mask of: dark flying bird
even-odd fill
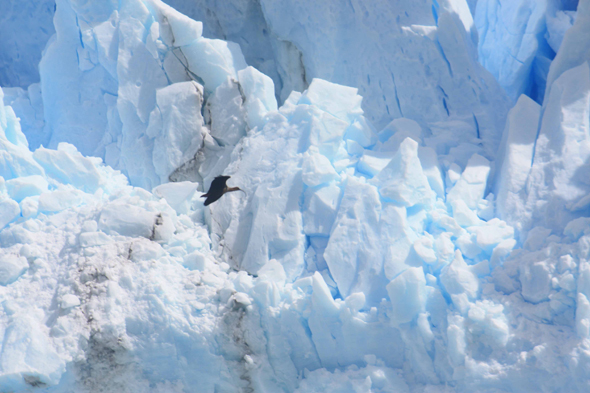
[[[200,196],[203,198],[207,198],[204,203],[205,207],[221,198],[221,196],[227,192],[238,191],[245,192],[238,187],[227,187],[226,183],[230,176],[217,176],[212,182],[209,189],[207,193]]]

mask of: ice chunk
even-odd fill
[[[34,159],[44,168],[46,173],[51,177],[65,184],[71,184],[75,187],[90,193],[94,192],[104,183],[95,165],[97,158],[88,158],[79,153],[73,145],[64,142],[59,144],[57,150],[52,150],[41,147],[33,153]]]
[[[358,163],[357,168],[359,172],[366,174],[372,177],[376,175],[388,165],[391,160],[393,156],[391,152],[376,152],[368,150],[365,150]]]
[[[87,232],[81,233],[79,239],[81,247],[88,247],[99,246],[111,243],[113,240],[107,235],[103,232],[91,231],[93,232]]]
[[[363,114],[361,107],[362,97],[357,94],[358,89],[335,84],[322,79],[314,78],[308,89],[301,95],[300,103],[310,103],[334,116],[339,119],[349,123],[353,121]]]
[[[533,261],[529,261],[521,265],[519,269],[520,272],[519,277],[522,287],[522,296],[528,301],[534,303],[538,303],[548,298],[551,287],[551,277],[550,270],[545,261],[541,261],[537,262]]]
[[[258,273],[259,277],[263,277],[273,281],[278,284],[284,284],[287,278],[286,274],[282,265],[277,261],[273,259],[271,260],[260,269]]]
[[[419,237],[410,226],[407,217],[407,212],[405,208],[388,204],[382,208],[380,220],[380,231],[383,257],[383,266],[385,275],[388,280],[391,280],[409,267],[417,267],[422,266],[423,261],[413,249],[413,244]]]
[[[463,227],[476,226],[482,224],[482,220],[480,220],[476,213],[471,209],[463,199],[455,198],[448,201],[452,209],[454,221],[458,224]]]
[[[482,225],[471,229],[476,234],[478,246],[490,253],[494,247],[504,240],[513,238],[514,234],[514,229],[503,221],[495,218]]]
[[[415,241],[413,245],[413,249],[424,262],[428,264],[432,264],[437,261],[437,257],[434,248],[434,242],[432,236],[424,236]]]
[[[154,260],[156,260],[166,255],[166,251],[157,243],[148,241],[140,238],[134,241],[130,248],[129,255],[130,259],[136,262]],[[197,265],[199,264],[197,250],[193,253],[189,254],[184,257],[184,263],[188,265],[187,267]]]
[[[577,301],[576,316],[575,320],[576,324],[576,329],[578,336],[582,338],[586,338],[590,336],[590,302],[586,296],[581,293],[577,293]]]
[[[267,181],[261,186],[256,186],[247,208],[243,211],[243,215],[249,215],[245,221],[240,222],[240,226],[227,232],[226,239],[233,244],[234,254],[233,258],[239,263],[242,269],[255,273],[271,259],[278,259],[283,266],[290,280],[296,278],[300,273],[304,263],[305,242],[306,238],[303,229],[303,222],[300,207],[304,184],[301,175],[301,170],[292,162],[281,163],[277,167],[273,162],[270,176],[266,171],[271,158],[280,162],[289,157],[292,152],[287,149],[278,149],[277,154],[280,158],[272,156],[262,157],[257,149],[253,149],[251,153],[255,159],[254,163],[262,162],[246,169],[260,174]],[[246,175],[241,175],[243,179],[247,179]],[[219,204],[211,206],[224,206]],[[238,219],[233,223],[237,225]]]
[[[32,176],[24,176],[6,181],[6,186],[9,196],[17,202],[21,202],[25,198],[31,196],[39,195],[44,192],[48,191],[48,183],[46,179],[39,175],[34,175]]]
[[[386,286],[387,292],[392,303],[392,314],[391,319],[394,324],[398,325],[412,321],[420,313],[424,311],[426,300],[426,281],[422,267],[417,268],[409,268],[395,278]]]
[[[211,125],[211,135],[223,145],[235,145],[242,137],[246,135],[247,124],[246,119],[246,110],[243,106],[243,102],[245,98],[240,90],[240,85],[234,80],[228,76],[225,82],[219,86],[207,100],[207,107],[209,114]]]
[[[547,237],[551,234],[552,230],[547,228],[542,227],[538,226],[529,231],[529,232],[523,246],[527,249],[531,251],[536,251],[541,249],[545,244]],[[568,235],[567,231],[568,227],[567,226],[563,233]]]
[[[153,189],[153,194],[159,197],[164,198],[169,205],[178,213],[182,214],[186,214],[191,210],[193,199],[199,183],[187,182],[174,182],[163,184]]]
[[[114,232],[121,235],[135,237],[140,236],[150,238],[154,237],[154,231],[156,224],[156,214],[146,210],[141,207],[128,204],[118,203],[111,203],[102,210],[98,224],[99,229],[108,234]]]
[[[308,189],[305,194],[305,202],[303,214],[303,230],[308,235],[323,235],[327,236],[330,234],[336,215],[341,192],[340,188],[335,185],[330,185],[317,189]]]
[[[328,314],[333,314],[338,311],[338,307],[333,298],[327,285],[319,272],[315,272],[313,276],[313,284],[312,301],[314,305],[320,310],[324,311]]]
[[[308,142],[310,146],[315,146],[319,149],[320,153],[327,157],[330,161],[334,160],[342,144],[342,139],[347,127],[346,122],[326,112],[321,111],[314,107],[299,106],[297,111],[293,114],[292,124],[300,125],[304,134],[308,136]]]
[[[193,81],[176,83],[160,89],[156,90],[156,106],[150,115],[146,135],[155,140],[152,154],[155,171],[162,183],[167,182],[171,173],[183,164],[193,158],[202,145],[206,133],[200,109],[203,101],[203,93],[202,86]]]
[[[541,107],[527,96],[522,95],[509,113],[496,161],[497,171],[494,187],[497,213],[500,218],[507,221],[511,224],[519,226],[520,217],[524,214],[525,194],[525,184],[532,164],[534,144],[537,136]]]
[[[61,309],[66,309],[78,306],[81,304],[79,298],[76,296],[72,294],[67,294],[61,297],[60,304]]]
[[[455,163],[452,163],[449,167],[447,171],[447,181],[449,186],[452,186],[457,183],[457,182],[461,177],[461,173],[462,171],[460,166]]]
[[[441,169],[440,168],[437,155],[433,148],[419,146],[418,151],[418,155],[423,171],[427,178],[431,189],[436,193],[438,197],[443,198],[445,194],[444,187],[444,183]]]
[[[37,214],[39,205],[39,197],[26,197],[21,201],[20,206],[21,213],[24,218],[28,218],[33,216]]]
[[[354,141],[364,148],[367,148],[373,145],[377,142],[378,138],[376,133],[372,126],[365,118],[361,116],[353,122],[347,130],[345,135],[345,139],[353,140]]]
[[[477,296],[479,288],[479,280],[476,275],[472,272],[470,267],[466,264],[460,251],[458,249],[455,253],[455,257],[452,263],[444,268],[443,269],[440,276],[441,281],[446,291],[452,295],[457,295],[466,294],[471,299],[475,299]]]
[[[481,200],[478,204],[477,211],[477,215],[484,220],[488,221],[494,218],[495,214],[494,209],[495,211],[495,196],[493,193],[489,193],[486,198]]]
[[[590,217],[580,217],[569,222],[564,229],[564,235],[568,236],[570,240],[574,241],[578,240],[581,236],[590,233]],[[531,230],[531,232],[535,231],[536,227]]]
[[[63,188],[56,190],[42,193],[39,197],[38,206],[39,211],[52,213],[61,211],[71,207],[77,206],[81,204],[83,199],[83,194],[81,191],[74,189]]]
[[[21,211],[20,207],[18,203],[11,199],[7,199],[0,202],[0,229],[3,228],[20,215]]]
[[[588,170],[590,155],[590,70],[587,62],[564,72],[554,83],[546,100],[539,135],[535,144],[534,160],[527,184],[527,209],[531,212],[522,219],[524,231],[538,225],[553,229],[558,233],[573,219],[579,217],[582,210],[587,208],[589,202],[587,198],[590,188],[583,173]]]
[[[423,171],[418,155],[418,144],[410,138],[406,138],[391,161],[371,182],[379,187],[380,194],[385,199],[397,202],[409,207],[418,204],[429,204],[433,202],[434,194]]]
[[[354,292],[364,292],[370,301],[374,301],[376,295],[382,281],[382,262],[380,256],[379,235],[378,229],[381,206],[376,188],[370,185],[362,183],[355,178],[349,178],[347,183],[330,236],[324,255],[332,276],[337,284],[341,295],[345,297]]]
[[[515,239],[507,239],[500,242],[494,249],[491,256],[490,261],[493,266],[498,266],[510,253],[516,245],[517,243]]]
[[[52,341],[36,320],[29,316],[20,316],[6,326],[2,344],[3,350],[0,356],[0,386],[10,391],[26,390],[33,386],[57,385],[65,369],[65,364],[53,347]]]
[[[29,265],[26,258],[22,256],[18,256],[13,254],[6,254],[1,256],[0,257],[0,285],[6,286],[17,280],[18,278],[26,272],[29,267]]]
[[[21,176],[38,175],[45,175],[43,168],[33,159],[29,150],[25,148],[14,145],[5,139],[0,138],[0,175],[6,179],[10,179]]]
[[[311,146],[304,155],[302,166],[302,177],[303,181],[307,186],[314,187],[322,184],[331,182],[339,177],[331,163],[327,158],[319,153],[319,149],[315,146]]]
[[[363,292],[357,292],[350,295],[345,299],[345,303],[349,308],[353,314],[361,309],[362,309],[365,304],[366,300],[365,296]]]
[[[448,344],[448,351],[451,362],[454,366],[458,366],[464,364],[467,344],[466,343],[464,324],[464,318],[457,315],[449,315],[448,320],[447,334]]]
[[[183,47],[182,52],[186,57],[190,69],[203,79],[205,90],[212,91],[225,82],[228,76],[238,81],[238,76],[237,72],[248,67],[238,44],[220,40],[201,37],[190,44]]]
[[[160,33],[164,42],[169,46],[178,47],[184,46],[189,44],[201,37],[203,29],[203,22],[196,21],[179,12],[162,2],[153,0],[147,0],[150,5],[157,8],[159,12],[157,14],[160,26]]]
[[[238,71],[238,79],[243,92],[245,101],[244,105],[247,113],[247,121],[250,129],[257,127],[261,128],[265,125],[264,117],[268,112],[277,110],[277,102],[274,93],[274,83],[270,78],[254,68],[250,66],[246,68]]]
[[[337,368],[332,372],[324,368],[317,369],[313,371],[307,371],[304,375],[299,386],[293,393],[329,393],[352,392],[384,392],[408,393],[411,391],[408,385],[401,375],[398,370],[381,365],[379,360],[374,361],[368,360],[369,364],[365,367],[350,366],[344,369]],[[366,355],[366,359],[372,359],[373,355]]]
[[[472,210],[476,210],[479,202],[484,196],[484,192],[486,188],[487,180],[490,170],[490,164],[487,159],[475,153],[469,160],[466,167],[461,176],[461,177],[449,192],[447,196],[447,202],[452,203],[459,200],[463,201],[468,208]]]

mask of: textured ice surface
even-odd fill
[[[562,19],[575,11],[569,2],[512,2],[499,13],[499,2],[431,1],[384,3],[240,3],[234,8],[205,3],[217,12],[220,33],[234,20],[233,35],[251,43],[245,56],[232,42],[207,38],[207,28],[157,0],[109,2],[57,0],[56,32],[43,55],[40,85],[6,90],[0,109],[0,390],[63,392],[211,392],[586,391],[590,308],[588,161],[590,69],[587,63],[589,0],[580,1],[572,28]],[[221,173],[245,192],[229,193],[205,209],[200,193]],[[516,102],[512,109],[498,83],[476,62],[476,35],[470,9],[487,29],[479,48],[482,60]],[[283,49],[261,52],[256,68],[248,67],[266,26],[273,40],[284,39]],[[288,92],[306,69],[302,92]],[[278,86],[261,70],[286,76]],[[544,75],[549,75],[545,100],[540,99]],[[262,63],[279,53],[276,65]],[[516,50],[516,62],[504,62]],[[280,108],[274,95],[286,100]],[[251,15],[251,25],[239,25]]]
[[[482,0],[477,2],[475,18],[480,41],[479,48],[479,60],[497,79],[510,97],[514,102],[523,93],[536,98],[539,94],[541,100],[544,92],[544,83],[540,83],[546,78],[547,71],[546,66],[554,56],[547,43],[545,34],[547,30],[547,15],[551,15],[552,0],[519,0],[513,1],[491,0]]]
[[[26,88],[33,83],[39,82],[39,73],[38,64],[41,58],[41,53],[47,42],[55,32],[52,20],[54,14],[55,0],[49,0],[20,2],[11,0],[5,0],[0,6],[0,35],[2,39],[0,43],[0,87],[19,87]]]

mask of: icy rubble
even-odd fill
[[[201,37],[202,26],[156,0],[80,4],[58,0],[56,36],[43,56],[41,84],[49,148],[30,146],[11,107],[0,104],[0,338],[0,386],[6,390],[168,392],[201,391],[365,392],[510,390],[583,391],[587,388],[588,340],[590,336],[590,281],[586,170],[590,71],[582,56],[559,55],[576,43],[572,31],[584,29],[590,2],[581,3],[575,23],[564,37],[543,107],[522,96],[509,114],[504,133],[488,124],[490,135],[478,135],[473,119],[440,117],[438,123],[400,117],[378,131],[365,116],[357,89],[314,78],[305,92],[292,92],[278,109],[272,80],[247,64],[237,45]],[[444,40],[454,65],[463,57],[470,18],[465,2],[441,2],[436,29],[413,25],[413,35]],[[206,209],[199,194],[217,174],[224,172],[247,193],[230,193]],[[130,179],[95,157],[87,157],[99,140],[106,162],[125,170]],[[505,100],[500,94],[495,108],[502,114]],[[500,145],[497,157],[491,146]]]

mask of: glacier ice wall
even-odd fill
[[[580,2],[573,26],[565,31],[547,73],[547,88],[542,105],[522,94],[512,108],[496,81],[475,60],[475,37],[469,6],[477,13],[490,9],[462,1],[399,3],[421,21],[399,28],[396,41],[414,63],[402,67],[408,112],[377,128],[359,89],[315,78],[303,92],[292,91],[279,108],[272,79],[249,65],[237,44],[203,37],[203,26],[157,0],[109,2],[57,1],[56,33],[43,54],[40,83],[25,91],[9,88],[0,109],[0,338],[0,385],[4,390],[169,392],[452,391],[586,391],[590,311],[587,156],[590,133],[590,70],[587,61],[590,0]],[[199,194],[221,172],[246,192],[228,194],[206,209]],[[266,5],[286,27],[305,9],[274,3]],[[335,31],[305,44],[310,52],[323,45],[344,51]],[[28,115],[22,123],[43,128],[25,136],[12,105]],[[352,18],[359,15],[337,7],[329,15]]]
[[[421,123],[427,130],[441,127],[433,123],[460,121],[470,128],[472,134],[482,139],[489,159],[497,147],[504,116],[509,106],[493,78],[477,63],[477,33],[468,6],[464,3],[434,3],[424,1],[392,7],[379,3],[346,5],[335,3],[323,9],[314,3],[293,5],[279,2],[263,3],[239,1],[223,12],[218,5],[206,3],[184,6],[197,17],[205,17],[209,31],[218,37],[239,42],[249,64],[270,76],[280,88],[279,101],[284,101],[292,90],[303,91],[315,76],[350,86],[357,86],[364,98],[363,107],[369,120],[379,128],[398,117],[409,117]],[[87,14],[92,7],[72,7],[72,12],[67,11],[65,2],[57,16],[63,19],[63,29],[73,29],[70,33],[57,34],[57,39],[49,45],[41,67],[41,74],[47,72],[55,76],[41,90],[47,96],[43,101],[56,103],[65,100],[78,110],[68,114],[57,113],[53,108],[43,108],[45,121],[43,130],[25,128],[34,148],[41,144],[54,147],[61,141],[72,143],[83,153],[101,157],[130,176],[132,183],[149,187],[157,184],[155,176],[130,173],[126,163],[117,161],[120,146],[115,147],[119,134],[125,134],[127,118],[114,109],[113,99],[104,98],[99,112],[86,110],[83,103],[108,92],[116,95],[120,86],[126,83],[124,75],[118,75],[116,69],[120,49],[115,42],[119,32],[116,17],[109,22],[116,27],[108,28],[106,20],[110,14],[107,5],[91,18]],[[160,58],[144,62],[160,69],[175,63],[171,50],[178,55],[178,48],[171,44],[166,49],[160,48]],[[158,71],[153,68],[150,82],[157,86],[184,77],[181,71]],[[88,87],[80,98],[60,87],[82,82]],[[84,119],[92,117],[93,137],[83,138]],[[56,79],[53,63],[62,76]],[[61,53],[67,47],[71,48],[56,58],[52,53]],[[333,20],[328,23],[323,19],[329,14]],[[81,39],[75,38],[73,30],[78,30]]]
[[[50,0],[19,2],[10,0],[0,3],[0,35],[2,39],[0,43],[0,86],[19,87],[26,88],[33,83],[39,82],[39,75],[38,64],[41,58],[41,53],[47,42],[55,32],[52,20],[56,1]]]

